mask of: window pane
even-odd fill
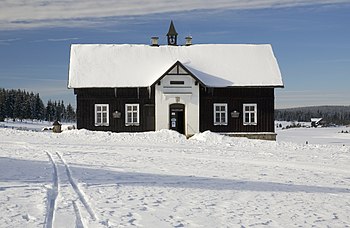
[[[102,111],[107,111],[107,106],[102,106]]]
[[[245,113],[245,122],[248,123],[249,123],[249,113]]]
[[[216,113],[215,116],[215,122],[218,123],[220,122],[220,113]]]
[[[131,123],[132,121],[132,114],[131,113],[127,113],[127,123]]]
[[[254,113],[251,113],[251,122],[254,123],[255,121],[255,117]]]
[[[225,113],[221,113],[221,123],[225,123],[226,122],[225,117]]]
[[[220,106],[215,106],[215,111],[220,111]]]
[[[132,111],[132,106],[127,106],[127,111]]]
[[[225,106],[221,106],[221,111],[225,111]]]
[[[97,113],[97,123],[101,123],[101,114],[99,113]]]
[[[101,106],[98,106],[96,107],[97,111],[101,111]]]
[[[137,105],[133,106],[133,111],[137,111],[137,106],[135,106]]]
[[[133,119],[133,123],[137,123],[137,116],[134,116]]]

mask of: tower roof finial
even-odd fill
[[[167,36],[176,36],[179,34],[176,32],[172,19],[171,22],[168,33],[167,32]]]

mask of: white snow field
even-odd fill
[[[339,134],[347,144],[311,144],[286,142],[288,132],[293,136],[294,130],[285,131],[284,141],[274,142],[225,137],[208,131],[188,139],[178,133],[166,130],[146,133],[124,133],[94,132],[83,130],[65,131],[59,134],[48,132],[34,132],[0,128],[0,227],[252,227],[350,227],[350,134]]]
[[[313,128],[309,128],[293,128],[286,130],[276,129],[277,137],[277,141],[292,142],[304,144],[311,144],[344,145],[350,146],[350,127],[323,127]],[[341,131],[347,132],[349,133],[341,133]]]

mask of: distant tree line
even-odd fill
[[[2,121],[6,118],[17,119],[23,120],[24,119],[31,119],[52,121],[56,120],[63,121],[75,121],[76,113],[70,103],[66,107],[63,101],[53,101],[49,100],[45,106],[38,93],[28,92],[27,91],[18,89],[18,90],[11,89],[11,90],[4,89],[0,89],[0,121]]]
[[[291,121],[306,122],[310,122],[312,118],[323,118],[323,121],[328,124],[345,125],[350,125],[350,106],[314,106],[312,107],[291,108],[289,109],[279,109],[275,110],[275,120],[282,121]]]

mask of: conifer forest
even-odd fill
[[[21,120],[26,119],[53,121],[56,120],[70,122],[75,121],[76,115],[75,111],[71,104],[65,105],[63,100],[61,101],[55,101],[49,100],[45,106],[43,102],[38,93],[28,92],[24,90],[6,89],[0,89],[0,121],[4,121],[5,118],[17,119]]]

